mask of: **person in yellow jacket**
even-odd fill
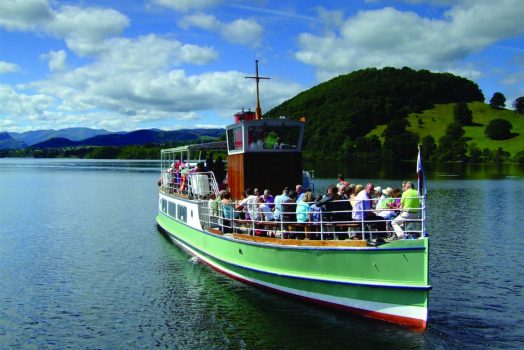
[[[403,229],[401,225],[408,221],[413,221],[418,219],[419,213],[420,200],[412,182],[407,182],[404,187],[405,189],[402,195],[400,205],[401,213],[393,220],[391,224],[395,232],[396,236],[400,239],[404,238],[405,234]]]

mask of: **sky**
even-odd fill
[[[255,107],[255,81],[244,77],[255,74],[255,60],[259,60],[259,74],[270,79],[260,81],[260,98],[263,112],[320,83],[342,74],[371,67],[405,67],[457,74],[478,83],[488,103],[494,92],[502,92],[507,99],[506,108],[512,108],[512,101],[524,94],[524,7],[521,0],[279,0],[0,0],[0,131],[21,132],[31,130],[83,127],[121,131],[154,128],[166,130],[189,128],[221,127],[232,123],[234,112]]]

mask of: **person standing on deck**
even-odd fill
[[[281,195],[277,195],[274,202],[275,204],[274,214],[274,218],[275,220],[279,220],[281,219],[282,209],[282,203],[289,199],[288,195],[289,191],[288,187],[285,187]]]
[[[275,198],[270,194],[270,190],[269,189],[265,189],[262,196],[261,197],[266,204],[267,204],[270,210],[274,210],[274,206]]]
[[[405,189],[402,195],[400,203],[401,213],[393,220],[391,224],[395,232],[396,236],[400,239],[404,238],[404,232],[401,226],[403,224],[407,221],[414,220],[418,219],[418,215],[420,200],[412,182],[408,182],[404,185]]]
[[[303,186],[301,184],[297,184],[296,187],[297,201],[299,201],[303,200],[305,193],[303,191]]]

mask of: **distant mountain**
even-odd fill
[[[80,141],[73,141],[66,138],[51,138],[51,139],[41,142],[30,147],[39,148],[48,148],[67,147],[73,147],[78,146],[79,142]]]
[[[65,147],[82,146],[122,146],[133,145],[156,144],[163,144],[171,142],[184,141],[194,141],[204,137],[219,138],[225,135],[225,129],[185,129],[170,131],[166,131],[155,129],[145,129],[124,133],[114,133],[103,135],[99,135],[79,141],[75,141],[65,138],[54,138],[32,145],[32,147],[37,148]]]
[[[94,129],[79,127],[77,128],[68,128],[56,130],[38,130],[19,133],[10,132],[9,134],[13,139],[24,142],[28,147],[38,143],[54,138],[64,138],[73,141],[79,141],[99,135],[111,134],[112,132],[102,129]]]
[[[24,142],[13,139],[10,134],[6,132],[1,132],[0,135],[0,149],[19,149],[26,148],[27,146]]]

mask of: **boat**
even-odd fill
[[[217,271],[244,283],[311,302],[419,330],[426,329],[428,317],[428,297],[430,289],[428,270],[429,239],[425,230],[426,214],[425,195],[421,193],[417,218],[405,224],[406,235],[404,239],[388,238],[389,232],[379,232],[373,222],[352,220],[340,205],[335,213],[324,207],[315,220],[293,220],[283,214],[296,210],[281,205],[279,219],[269,220],[264,216],[257,217],[252,211],[258,205],[256,201],[245,201],[242,209],[238,202],[224,203],[213,200],[225,190],[236,200],[241,198],[246,188],[270,189],[273,194],[280,193],[285,187],[292,188],[306,180],[314,182],[310,172],[303,172],[301,153],[305,119],[262,119],[258,91],[259,74],[257,61],[255,78],[257,83],[256,111],[243,111],[236,114],[234,123],[226,127],[226,141],[187,145],[161,150],[161,176],[159,182],[157,225],[171,240]],[[222,156],[224,161],[222,165],[215,166]]]

